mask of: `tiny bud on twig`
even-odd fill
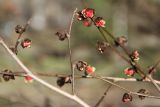
[[[20,25],[17,25],[15,28],[15,32],[19,34],[23,34],[21,33],[25,32],[25,27]]]
[[[140,89],[137,93],[143,94],[147,94],[145,95],[150,94],[148,93],[150,92],[145,89]],[[142,95],[139,95],[139,98],[142,100],[146,97]]]
[[[85,69],[87,66],[87,62],[82,61],[78,61],[76,64],[76,68],[80,71],[86,70]]]
[[[67,34],[65,33],[56,32],[55,35],[58,36],[60,41],[64,41],[67,37]]]
[[[5,71],[1,71],[4,73],[2,76],[5,81],[9,81],[10,79],[15,80],[14,74],[12,74],[12,71],[7,69],[3,70]],[[4,74],[6,73],[11,73],[9,74]]]

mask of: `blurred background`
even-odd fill
[[[58,31],[66,31],[69,29],[69,25],[73,11],[76,7],[80,10],[84,8],[84,3],[80,0],[0,0],[0,33],[9,47],[15,44],[17,37],[14,29],[17,24],[24,25],[28,19],[32,18],[31,24],[27,30],[23,35],[24,39],[26,37],[32,39],[32,44],[31,48],[24,49],[20,48],[18,56],[27,67],[34,72],[48,72],[62,74],[69,74],[71,73],[70,69],[69,58],[67,47],[67,41],[59,41],[55,34]],[[106,28],[117,37],[124,36],[128,38],[127,46],[131,50],[138,49],[141,57],[139,62],[143,69],[145,70],[156,62],[160,56],[160,16],[159,12],[160,8],[160,0],[84,0],[88,7],[96,9],[96,16],[102,16],[106,21]],[[96,67],[96,74],[107,76],[123,77],[128,78],[123,74],[123,70],[130,66],[118,56],[107,50],[103,55],[99,54],[95,48],[97,40],[101,40],[100,34],[94,26],[90,27],[84,27],[82,23],[75,20],[72,31],[71,47],[73,51],[73,60],[83,60]],[[25,84],[23,78],[16,78],[16,80],[7,82],[1,81],[0,86],[0,107],[73,107],[79,107],[81,106],[72,101],[57,93],[52,91],[38,83],[34,82],[31,84]],[[76,91],[78,95],[90,105],[94,106],[99,99],[101,97],[108,86],[108,84],[99,80],[91,79],[78,79],[76,82]],[[121,101],[124,91],[120,90],[115,87],[112,87],[103,101],[100,106],[103,107],[160,107],[160,100],[147,98],[141,101],[136,95],[132,102],[125,104]],[[0,70],[9,69],[14,71],[18,71],[22,70],[10,56],[6,52],[4,48],[0,45]],[[137,82],[139,83],[129,82],[119,82],[119,84],[133,91],[137,91],[142,88],[148,89],[151,95],[159,95],[155,88],[152,84]],[[58,87],[56,83],[57,78],[51,77],[41,77],[41,78]],[[71,85],[66,85],[60,89],[71,92]],[[156,72],[154,76],[155,79],[160,80],[160,72]]]

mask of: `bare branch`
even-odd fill
[[[75,66],[72,61],[72,56],[71,43],[71,35],[72,27],[75,15],[77,11],[77,8],[76,8],[73,13],[70,24],[69,29],[67,36],[68,44],[69,55],[70,59],[69,58],[70,62],[70,65],[72,73],[72,94],[75,95],[75,88],[74,75],[74,70]]]
[[[24,71],[35,80],[41,84],[52,90],[57,92],[58,93],[59,93],[64,96],[76,102],[85,107],[90,107],[90,106],[78,97],[74,95],[72,95],[62,90],[61,90],[58,88],[50,84],[39,78],[32,73],[20,60],[8,47],[3,40],[0,40],[0,43],[12,57]]]
[[[160,99],[160,97],[158,96],[153,96],[139,93],[135,92],[132,91],[117,84],[106,79],[104,79],[100,77],[94,77],[96,78],[106,82],[116,87],[118,87],[118,88],[123,90],[131,94],[138,95],[138,96],[142,96],[150,98]]]
[[[99,75],[99,77],[103,78],[104,79],[110,80],[116,82],[138,82],[138,80],[134,78],[122,78],[116,77],[102,76]],[[47,72],[44,73],[40,72],[33,72],[33,74],[38,76],[53,77],[65,77],[71,75],[69,74],[59,74],[55,73],[51,72],[53,73]],[[28,74],[23,71],[15,71],[11,73],[4,72],[0,72],[0,75],[6,74],[11,75],[22,77],[26,76]],[[75,79],[84,79],[82,78],[87,79],[97,79],[93,76],[87,76],[87,77],[83,75],[75,75],[75,77],[74,75]],[[152,82],[148,79],[144,79],[146,80],[139,81],[142,82]],[[160,85],[160,81],[154,79],[155,82]]]
[[[29,19],[25,25],[22,32],[20,32],[17,38],[14,48],[14,53],[17,54],[18,54],[18,49],[17,49],[20,42],[20,39],[22,35],[26,30],[30,24],[31,23],[31,19]]]
[[[136,82],[138,81],[134,78],[130,78],[124,79],[126,78],[112,77],[98,76],[89,76],[85,77],[82,75],[75,75],[75,79],[84,79],[82,78],[89,79],[100,79],[106,82],[112,84],[110,85],[114,85],[112,83],[111,81],[115,81],[113,83],[116,82]],[[36,72],[32,74],[40,76],[55,77],[65,77],[69,75],[65,74],[60,74],[46,73],[40,73]],[[21,72],[11,72],[13,73],[0,72],[0,76],[1,75],[5,74],[12,75],[20,77],[23,77],[27,75],[27,73]],[[118,87],[128,92],[130,92],[132,91],[128,91],[130,90],[123,88],[125,87],[119,86]],[[160,81],[156,80],[154,80],[156,83],[160,85]],[[148,80],[144,80],[141,82],[151,82],[149,79]],[[157,98],[157,96],[150,96],[150,98]],[[135,93],[135,92],[131,92],[133,93]],[[117,85],[116,86],[117,88]],[[159,100],[159,97],[158,98]]]
[[[119,56],[132,66],[137,68],[138,72],[138,74],[139,74],[143,77],[141,78],[145,78],[145,77],[149,79],[151,82],[156,88],[160,93],[160,87],[159,87],[151,76],[145,74],[145,73],[136,61],[132,60],[132,59],[129,52],[124,46],[120,44],[120,46],[124,51],[126,54],[130,59],[131,60],[129,60],[122,55],[118,50],[113,47],[112,46],[110,43],[110,49],[111,47],[112,51],[119,55]],[[103,29],[113,40],[117,42],[116,38],[107,30],[104,28]],[[109,43],[105,36],[106,35],[102,32],[104,31],[101,31],[101,29],[97,27],[103,37],[104,37],[105,41]],[[92,21],[94,22],[93,18]]]

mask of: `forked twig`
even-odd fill
[[[24,71],[35,80],[41,84],[52,90],[57,92],[58,93],[59,93],[64,96],[76,102],[85,107],[90,107],[88,104],[75,95],[72,95],[62,90],[61,90],[58,88],[50,84],[39,78],[32,73],[20,60],[8,47],[2,39],[0,37],[0,43],[12,57]]]
[[[160,99],[160,97],[158,96],[153,96],[139,93],[135,92],[132,91],[117,84],[113,82],[106,79],[104,79],[100,77],[94,77],[96,78],[106,82],[116,87],[118,87],[118,88],[123,90],[131,94],[135,95],[142,96],[150,98]]]
[[[113,47],[112,46],[110,43],[110,47],[112,50],[113,51],[117,54],[128,63],[132,66],[137,68],[138,72],[139,70],[138,75],[139,73],[142,77],[143,79],[145,77],[149,79],[151,82],[156,88],[160,93],[160,88],[156,83],[153,78],[149,75],[146,75],[144,71],[142,69],[140,65],[139,67],[139,64],[135,61],[133,60],[132,59],[129,52],[124,46],[120,44],[120,46],[126,54],[130,59],[131,60],[129,60],[122,55],[121,54],[120,52]],[[117,42],[116,38],[107,30],[104,28],[102,29],[116,42]],[[97,27],[101,34],[104,38],[107,43],[108,41],[105,36],[103,32],[102,33],[101,29]],[[92,21],[94,22],[93,18]],[[131,62],[133,61],[133,63]]]
[[[25,25],[22,32],[19,32],[19,34],[16,41],[14,48],[14,53],[17,54],[18,54],[18,46],[20,42],[20,39],[22,35],[26,30],[30,24],[31,23],[31,19],[29,19]]]

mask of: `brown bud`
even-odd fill
[[[82,61],[78,61],[76,64],[76,66],[79,71],[83,71],[87,66],[87,62]]]
[[[150,92],[145,89],[140,89],[137,93],[143,94],[147,94],[145,95],[150,94],[148,93]],[[142,100],[146,97],[142,95],[139,95],[139,98]]]
[[[2,75],[2,76],[5,81],[9,81],[10,79],[15,80],[14,74],[12,73],[13,72],[7,69],[1,72],[5,73]]]
[[[58,77],[57,81],[57,85],[60,87],[64,86],[66,83],[72,83],[72,79],[71,76],[66,76],[68,77]]]
[[[57,84],[60,88],[61,87],[65,84],[65,77],[59,77],[57,80]]]
[[[126,37],[124,36],[119,37],[117,38],[117,42],[115,42],[116,46],[119,46],[119,44],[124,45],[127,41]]]
[[[21,33],[25,32],[25,30],[24,26],[18,25],[15,27],[15,32],[19,34],[23,34]]]
[[[132,101],[132,97],[131,94],[128,93],[124,93],[123,98],[122,96],[122,101],[126,103]]]
[[[136,61],[137,61],[141,58],[139,58],[139,54],[138,50],[134,50],[131,55],[131,58]]]
[[[85,19],[86,19],[83,15],[81,11],[77,12],[76,14],[77,18],[76,16],[77,20],[82,21]]]
[[[108,46],[106,42],[102,42],[98,41],[97,44],[97,50],[102,54],[103,54],[107,47]]]
[[[55,35],[58,36],[60,41],[64,41],[67,37],[67,34],[65,33],[56,32]]]

